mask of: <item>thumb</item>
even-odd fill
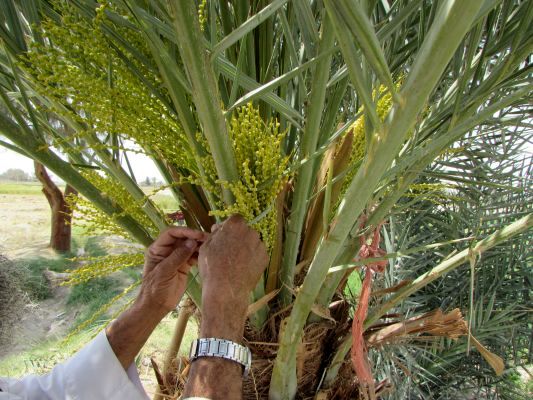
[[[187,263],[190,258],[196,251],[198,246],[195,240],[188,239],[181,243],[178,247],[173,250],[171,254],[162,261],[159,266],[163,270],[169,273],[172,273],[180,269],[181,266]]]

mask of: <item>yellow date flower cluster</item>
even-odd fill
[[[365,116],[363,115],[356,120],[356,122],[349,128],[348,132],[353,135],[352,149],[350,155],[350,159],[344,181],[337,204],[333,208],[330,217],[333,218],[341,199],[357,172],[358,168],[366,154],[367,141],[366,138],[366,129]],[[385,86],[381,85],[378,90],[374,90],[374,96],[378,98],[376,105],[377,113],[380,120],[383,121],[388,114],[392,106],[392,95],[387,90]]]
[[[208,21],[207,16],[207,0],[201,0],[199,5],[198,8],[198,17],[201,30],[203,31]]]
[[[75,215],[78,225],[82,226],[87,235],[95,235],[106,233],[117,235],[131,239],[130,235],[121,227],[115,221],[118,216],[128,216],[134,219],[150,233],[153,237],[157,236],[159,230],[146,214],[142,208],[144,201],[136,201],[121,183],[117,181],[111,176],[101,174],[95,171],[87,171],[82,173],[86,179],[90,181],[94,186],[100,190],[103,196],[107,197],[115,204],[123,210],[119,215],[119,213],[109,216],[97,208],[86,199],[78,196],[69,197],[67,200],[72,211]]]
[[[264,241],[269,249],[272,247],[274,235],[276,228],[276,213],[275,200],[288,179],[285,174],[289,158],[282,153],[281,147],[285,132],[280,131],[279,124],[276,120],[271,120],[265,123],[262,118],[258,109],[251,103],[235,111],[229,123],[229,132],[240,179],[235,182],[220,182],[216,180],[216,173],[212,156],[206,157],[204,165],[206,172],[212,179],[209,187],[216,192],[213,182],[218,183],[218,187],[225,187],[230,189],[235,198],[235,203],[228,207],[222,206],[211,214],[221,217],[225,217],[235,213],[241,214],[249,221],[257,220],[253,225],[261,234]]]
[[[361,116],[352,126],[350,129],[353,135],[353,143],[348,172],[341,192],[344,193],[357,172],[358,167],[365,155],[366,147],[366,135],[365,116]],[[418,200],[427,200],[439,205],[452,198],[451,194],[446,192],[446,186],[441,184],[421,183],[415,183],[410,185],[405,197],[415,198]],[[381,122],[384,121],[391,109],[393,104],[392,96],[385,86],[381,85],[378,89],[374,91],[373,95],[378,98],[376,105],[377,114]],[[450,153],[461,151],[461,149],[454,150],[452,149],[443,153],[443,157]],[[396,85],[398,89],[403,79],[403,77],[398,80]]]
[[[353,166],[365,157],[366,143],[366,117],[362,116],[350,128],[354,135],[350,164]],[[392,95],[387,90],[385,86],[381,85],[377,91],[375,91],[374,96],[379,96],[376,104],[377,114],[380,120],[383,121],[388,114],[392,106]],[[348,177],[349,178],[353,178],[357,170],[355,167],[350,173]],[[346,180],[351,181],[351,179]]]
[[[81,267],[71,270],[66,270],[69,274],[69,279],[61,284],[64,285],[75,285],[86,282],[92,279],[107,276],[115,272],[126,268],[139,266],[143,264],[144,260],[144,253],[136,253],[132,254],[109,255],[98,257],[92,257],[76,258],[77,263],[82,263]]]
[[[62,8],[61,21],[46,19],[41,24],[42,36],[47,38],[47,42],[33,44],[27,54],[26,70],[34,76],[48,96],[53,96],[62,107],[55,107],[54,111],[60,116],[77,122],[79,129],[69,133],[68,143],[72,144],[77,136],[82,147],[85,139],[96,137],[105,149],[120,150],[133,147],[132,142],[137,143],[143,151],[173,165],[194,168],[194,162],[188,142],[178,121],[165,104],[164,100],[170,102],[160,78],[134,57],[128,55],[127,49],[121,49],[123,57],[119,58],[116,49],[119,45],[109,41],[102,29],[102,24],[112,24],[104,12],[107,6],[98,7],[94,21],[79,18],[69,5],[63,2],[57,5]],[[113,29],[119,32],[141,56],[150,59],[150,53],[140,33],[114,24]],[[79,150],[72,146],[64,146],[65,152]],[[92,139],[91,148],[98,149],[99,145]],[[147,87],[157,88],[157,93],[147,89]],[[55,145],[64,145],[59,138]]]

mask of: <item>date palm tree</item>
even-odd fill
[[[260,0],[246,1],[122,0],[28,1],[4,0],[0,17],[2,38],[0,92],[6,111],[0,114],[0,133],[8,139],[1,142],[37,160],[75,188],[84,198],[76,204],[96,227],[124,235],[146,246],[171,222],[136,182],[127,154],[142,152],[154,161],[180,206],[187,225],[205,229],[223,217],[239,211],[260,232],[270,251],[270,265],[252,295],[246,338],[256,355],[253,377],[245,385],[246,397],[279,399],[306,398],[345,398],[359,392],[373,396],[380,389],[371,376],[363,376],[367,363],[361,353],[355,355],[355,375],[345,360],[352,343],[369,344],[369,335],[397,321],[404,302],[429,284],[500,243],[531,228],[531,214],[519,214],[505,226],[490,226],[474,239],[458,230],[448,240],[465,239],[464,247],[417,269],[417,277],[396,288],[398,276],[392,276],[388,293],[366,314],[367,300],[357,294],[359,287],[368,297],[373,265],[398,256],[386,226],[395,215],[426,215],[411,205],[424,203],[437,190],[447,202],[458,201],[446,182],[458,172],[461,158],[476,159],[468,138],[477,137],[504,145],[512,137],[527,142],[530,129],[532,25],[533,3],[519,0],[408,0]],[[125,267],[139,263],[139,254],[99,262],[79,280],[115,271],[119,262]],[[354,314],[344,296],[348,289],[359,305],[354,324],[360,334],[347,335]],[[201,285],[194,270],[190,277],[188,296],[199,305]],[[442,245],[430,234],[410,252],[427,252]],[[448,167],[430,182],[420,181],[437,162]],[[474,188],[478,182],[465,177],[461,184]],[[461,335],[471,337],[458,316]],[[365,241],[381,233],[389,239]],[[62,128],[49,124],[51,114]],[[454,337],[448,330],[440,336]]]

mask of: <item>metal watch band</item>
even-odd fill
[[[251,367],[252,355],[250,349],[237,343],[225,339],[211,338],[202,338],[192,341],[189,357],[191,362],[200,357],[221,357],[241,364],[244,368],[244,376],[247,376]]]

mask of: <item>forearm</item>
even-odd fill
[[[184,397],[206,397],[213,400],[222,400],[227,399],[232,400],[242,399],[242,388],[243,366],[233,361],[215,357],[200,357],[192,363],[184,393]],[[243,335],[246,316],[247,301],[243,299],[235,302],[232,306],[223,306],[218,302],[209,302],[209,312],[203,312],[200,334],[199,338],[216,338],[229,340],[241,344]],[[206,298],[202,303],[206,305]]]
[[[155,328],[166,314],[166,312],[143,306],[142,302],[138,301],[134,305],[124,312],[106,328],[106,333],[109,343],[121,365],[126,369],[132,364],[136,356],[140,351],[148,339]]]
[[[0,399],[65,399],[88,400],[100,399],[113,400],[148,400],[140,382],[127,374],[127,372],[116,358],[103,331],[69,359],[55,366],[53,370],[44,375],[29,375],[19,379],[0,380],[0,384],[5,394],[0,393]]]
[[[229,360],[221,358],[210,357],[208,358],[199,358],[192,363],[184,393],[184,397],[205,397],[214,400],[237,400],[242,399],[242,380],[243,370],[241,365]]]

